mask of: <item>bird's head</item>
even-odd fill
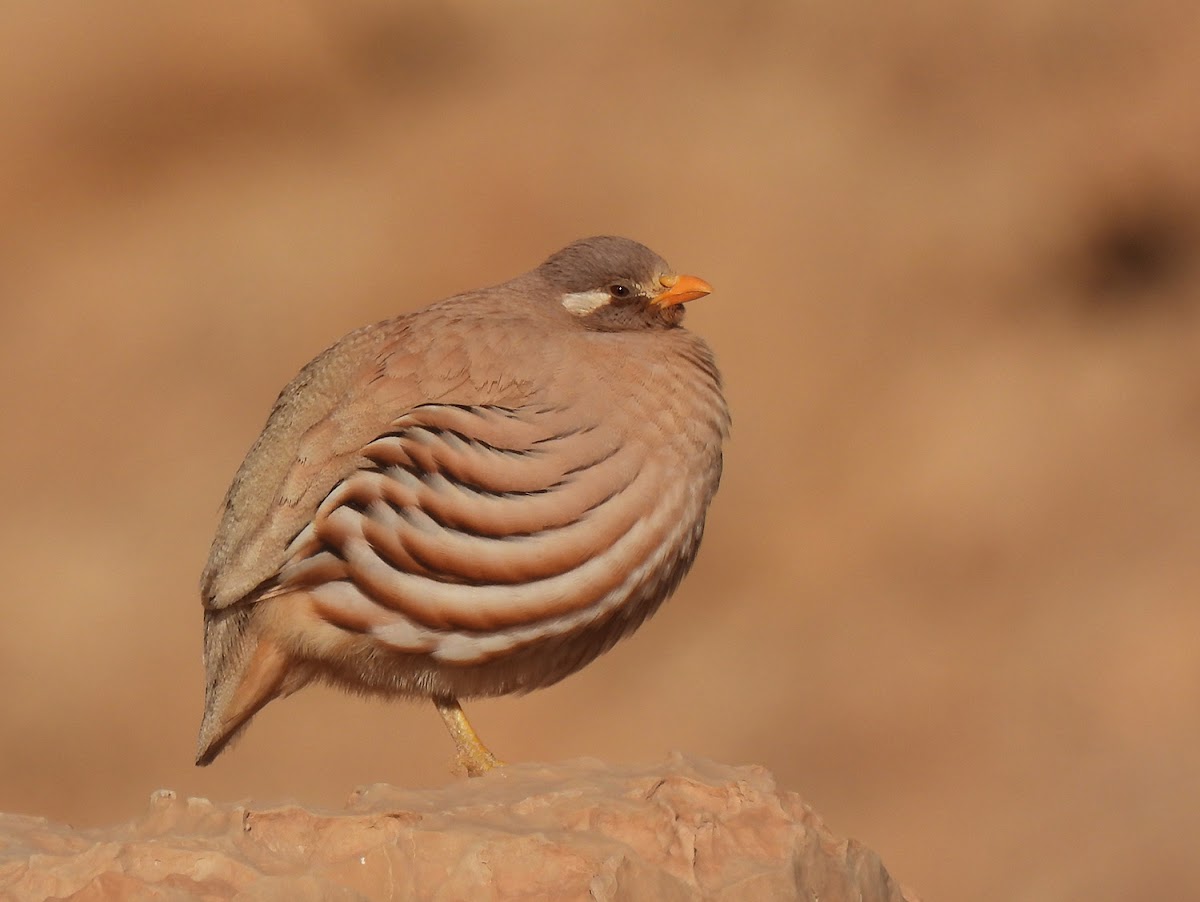
[[[709,294],[712,289],[706,281],[694,276],[675,273],[661,257],[640,243],[620,237],[600,236],[580,240],[555,253],[538,268],[537,272],[549,285],[561,306],[589,328],[606,331],[673,327],[683,319],[683,303]]]

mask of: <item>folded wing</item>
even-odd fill
[[[666,537],[683,526],[686,499],[679,480],[664,480],[643,447],[554,408],[426,404],[407,412],[362,449],[362,466],[338,482],[321,503],[313,520],[294,538],[272,594],[302,590],[315,601],[322,617],[335,626],[369,634],[395,648],[465,662],[523,645],[528,629],[566,631],[583,619],[598,618],[636,592],[662,568]]]

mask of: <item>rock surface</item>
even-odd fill
[[[441,789],[416,791],[378,784],[355,791],[344,811],[318,811],[294,805],[221,804],[161,791],[152,796],[149,812],[127,824],[109,829],[82,830],[32,817],[0,815],[0,894],[16,899],[292,899],[656,899],[805,899],[898,902],[917,898],[894,882],[875,853],[854,841],[837,838],[796,794],[779,790],[771,774],[759,767],[733,767],[676,755],[661,765],[616,767],[594,760],[512,766],[477,780],[458,782]]]

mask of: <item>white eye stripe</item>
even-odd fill
[[[561,300],[562,305],[571,313],[578,316],[584,316],[609,303],[611,299],[611,295],[607,289],[594,289],[594,290],[564,294]]]

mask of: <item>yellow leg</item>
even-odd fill
[[[458,764],[464,768],[469,777],[479,776],[498,766],[503,766],[504,762],[498,760],[486,747],[471,726],[457,699],[450,697],[435,697],[433,701],[456,745]]]

